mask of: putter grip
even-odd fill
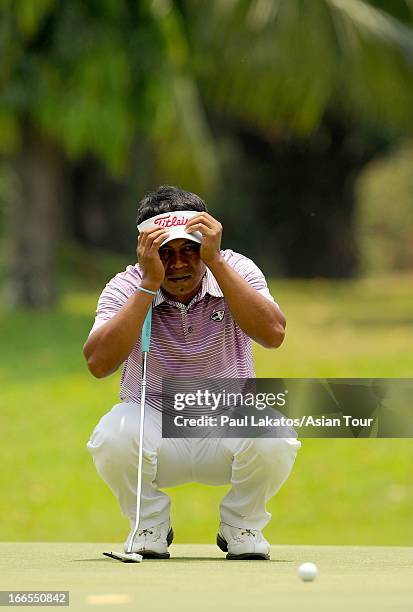
[[[152,308],[152,304],[149,309],[142,327],[142,341],[141,339],[142,352],[149,352],[150,345],[151,331]]]

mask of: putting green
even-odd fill
[[[271,562],[249,561],[226,561],[223,554],[213,545],[171,545],[171,559],[166,561],[146,560],[139,564],[124,564],[102,556],[103,550],[119,550],[119,544],[73,543],[1,543],[0,548],[0,590],[70,590],[70,610],[83,610],[100,607],[106,610],[134,609],[169,612],[190,610],[203,611],[238,610],[319,611],[405,611],[413,608],[413,548],[403,547],[272,546]],[[303,583],[296,575],[297,566],[305,561],[313,561],[319,566],[319,575],[313,583]]]

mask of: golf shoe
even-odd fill
[[[250,559],[265,560],[269,560],[270,546],[263,536],[261,531],[247,528],[240,528],[231,526],[221,522],[219,532],[217,535],[217,545],[222,551],[227,552],[226,558],[230,560],[246,560]]]

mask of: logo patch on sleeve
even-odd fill
[[[214,321],[222,321],[224,317],[225,313],[225,310],[216,310],[218,311],[214,311],[210,316],[210,319]]]

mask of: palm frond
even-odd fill
[[[211,103],[222,111],[242,117],[261,125],[266,130],[288,129],[305,135],[315,129],[327,109],[336,109],[364,122],[396,129],[413,131],[413,30],[382,11],[361,0],[216,0],[205,9],[202,2],[192,2],[191,17],[194,25],[193,46],[200,59],[209,55],[209,61],[203,61],[200,73],[203,89]]]
[[[382,42],[390,47],[399,48],[406,58],[413,62],[413,30],[391,16],[373,7],[361,0],[325,0],[330,6],[332,11],[336,11],[351,21],[354,27],[361,33],[371,36],[374,40]]]

